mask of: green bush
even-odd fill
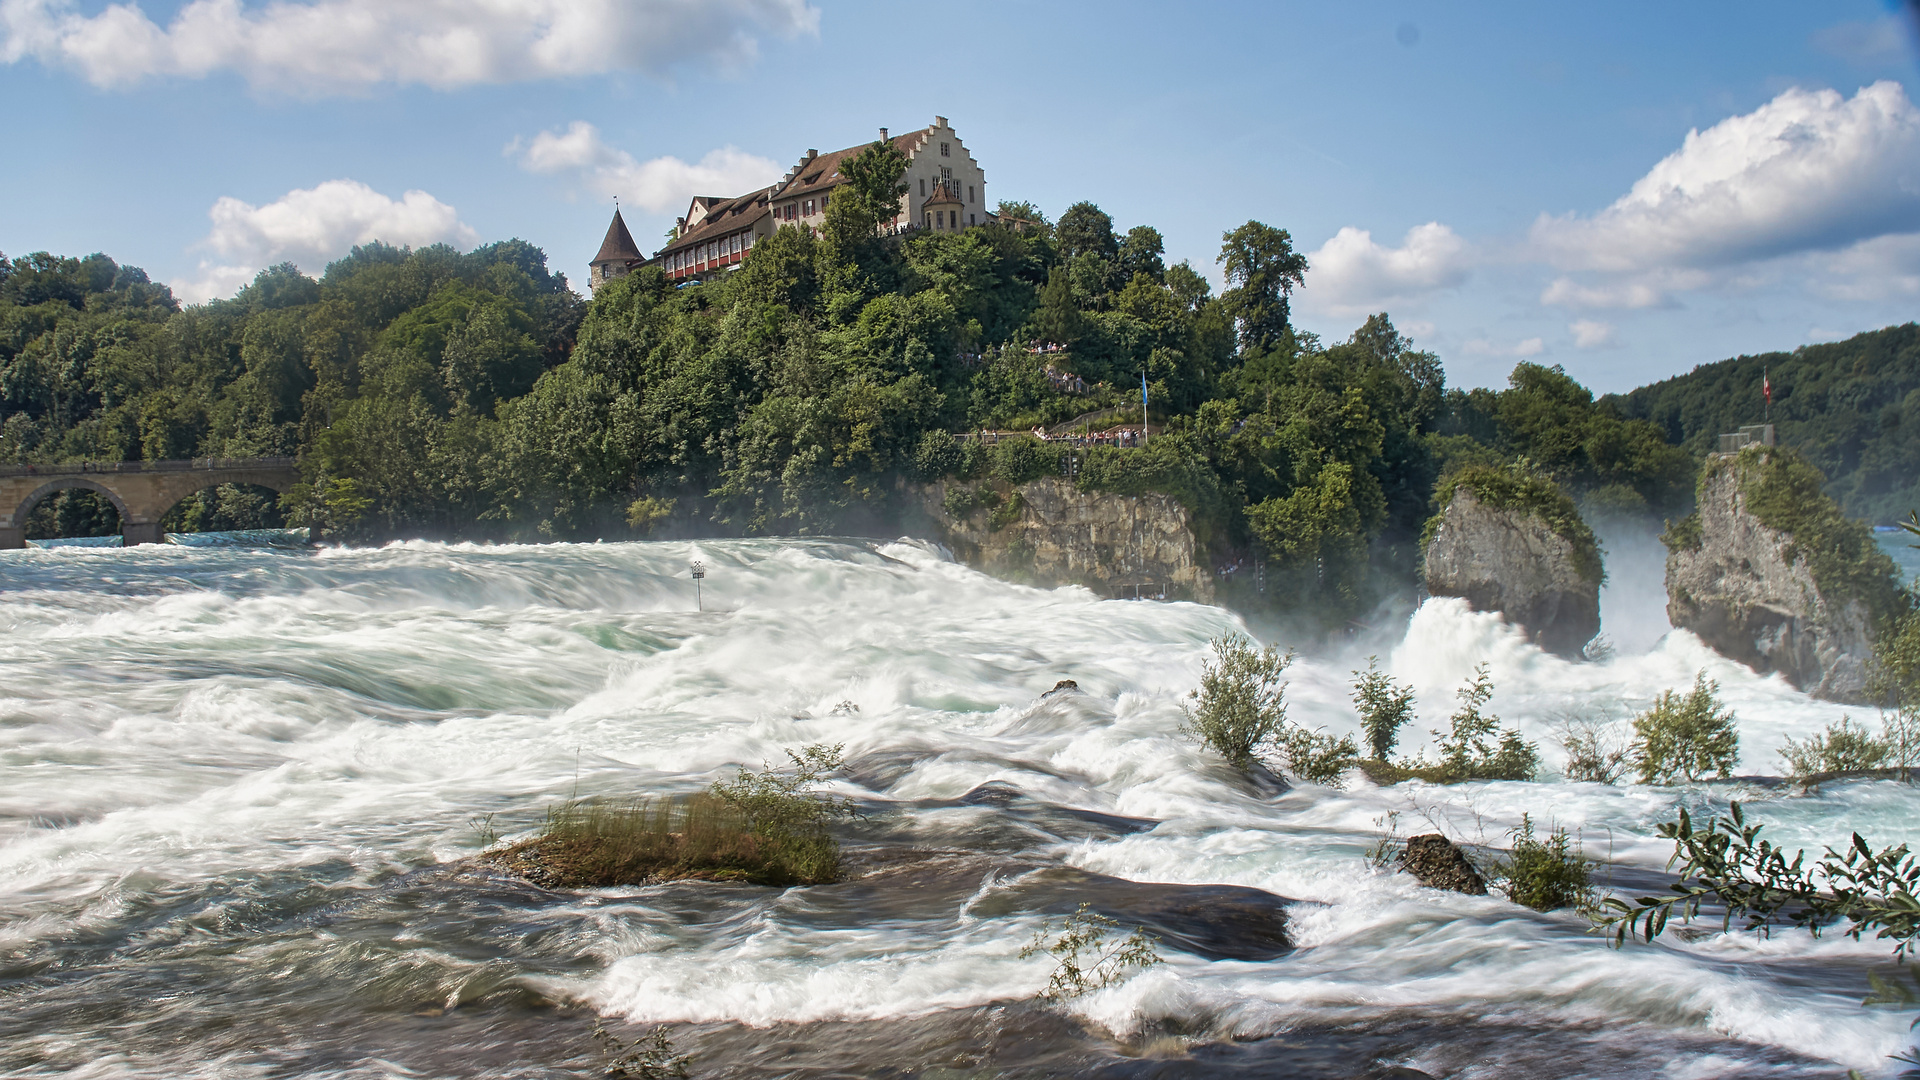
[[[930,430],[922,434],[913,454],[911,471],[914,478],[925,482],[960,473],[967,462],[961,443],[945,430]]]
[[[1195,704],[1183,707],[1186,717],[1183,732],[1221,755],[1235,768],[1251,767],[1261,753],[1278,742],[1287,724],[1284,672],[1294,659],[1291,651],[1282,655],[1274,645],[1259,650],[1245,635],[1233,632],[1209,642],[1218,662],[1205,662],[1200,688],[1189,693]]]
[[[1896,748],[1888,738],[1874,735],[1862,727],[1853,724],[1850,717],[1844,715],[1838,724],[1830,724],[1820,735],[1808,737],[1804,742],[1788,737],[1779,753],[1788,762],[1791,776],[1804,777],[1822,773],[1874,769],[1886,765],[1893,759]]]
[[[1697,511],[1677,521],[1669,520],[1660,538],[1669,551],[1699,551],[1703,544],[1703,533],[1700,515]]]
[[[1137,926],[1129,936],[1109,946],[1106,940],[1118,926],[1117,921],[1089,910],[1090,906],[1083,902],[1050,942],[1047,935],[1054,929],[1050,922],[1035,933],[1034,940],[1019,953],[1023,960],[1042,953],[1056,957],[1057,965],[1041,998],[1052,1003],[1067,1000],[1125,981],[1131,973],[1162,963],[1153,937]]]
[[[1602,717],[1575,714],[1564,716],[1559,724],[1559,735],[1568,759],[1561,773],[1567,781],[1615,784],[1635,767],[1630,736],[1623,736],[1619,722]]]
[[[1014,491],[1007,498],[996,505],[989,517],[988,525],[989,531],[998,532],[1019,518],[1024,508],[1024,500],[1020,492]]]
[[[1371,757],[1378,762],[1386,762],[1399,741],[1399,730],[1414,721],[1414,695],[1411,686],[1396,683],[1388,673],[1378,670],[1378,656],[1369,656],[1369,669],[1364,672],[1356,670],[1352,700],[1360,716],[1362,727]]]
[[[1597,893],[1592,884],[1593,863],[1564,827],[1555,826],[1544,839],[1536,836],[1535,827],[1529,815],[1523,814],[1521,825],[1510,832],[1513,843],[1508,855],[1494,865],[1494,875],[1502,879],[1497,886],[1512,902],[1543,912],[1572,907],[1582,911],[1596,908]]]
[[[1538,771],[1539,759],[1537,748],[1523,739],[1518,732],[1503,728],[1497,716],[1483,714],[1481,710],[1491,698],[1494,688],[1485,663],[1475,667],[1473,678],[1457,692],[1461,707],[1450,717],[1450,731],[1433,733],[1439,739],[1440,767],[1451,779],[1531,780]]]
[[[950,516],[956,520],[963,520],[971,513],[979,501],[979,494],[974,488],[955,483],[947,489],[943,501],[943,507]]]
[[[1310,731],[1297,724],[1289,724],[1277,740],[1276,749],[1288,772],[1304,782],[1328,785],[1337,784],[1346,772],[1359,763],[1360,754],[1351,736],[1334,737],[1322,731]]]
[[[1690,783],[1712,773],[1728,779],[1738,758],[1738,735],[1733,712],[1723,709],[1717,697],[1718,683],[1707,679],[1704,670],[1697,673],[1693,690],[1683,698],[1671,690],[1662,692],[1651,708],[1633,718],[1634,748],[1642,784],[1669,783],[1678,778]]]
[[[990,472],[993,478],[1015,485],[1060,473],[1059,450],[1031,436],[1018,436],[995,443],[990,447],[991,461]]]
[[[1906,593],[1899,588],[1897,566],[1879,547],[1866,523],[1846,517],[1837,503],[1823,491],[1825,479],[1821,472],[1797,453],[1783,447],[1747,447],[1731,460],[1717,458],[1702,475],[1702,487],[1715,470],[1732,467],[1738,469],[1740,488],[1747,509],[1764,524],[1788,535],[1791,544],[1784,556],[1790,561],[1804,555],[1814,580],[1824,597],[1837,604],[1852,600],[1864,602],[1876,624],[1901,618],[1912,605]]]

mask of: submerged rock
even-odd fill
[[[1070,916],[1084,904],[1092,911],[1117,921],[1123,934],[1139,925],[1168,947],[1213,960],[1268,961],[1295,948],[1288,933],[1287,910],[1296,901],[1251,887],[1218,884],[1198,885],[1138,882],[1067,868],[1048,868],[1030,874],[968,906],[971,914],[988,917],[1023,912]]]
[[[1409,838],[1400,859],[1402,866],[1425,886],[1472,895],[1487,895],[1485,881],[1469,862],[1458,846],[1440,834],[1427,834]]]
[[[1717,651],[1762,673],[1777,672],[1814,697],[1865,704],[1876,624],[1899,609],[1896,566],[1875,543],[1865,523],[1848,520],[1834,501],[1821,491],[1822,475],[1792,451],[1775,447],[1753,447],[1734,454],[1710,455],[1699,485],[1697,513],[1668,529],[1666,580],[1669,619],[1674,627],[1690,630]]]
[[[1468,468],[1452,480],[1450,495],[1443,487],[1444,509],[1429,523],[1423,549],[1426,588],[1431,595],[1462,597],[1475,611],[1498,612],[1544,650],[1570,658],[1581,658],[1583,648],[1600,632],[1599,595],[1602,571],[1598,545],[1571,500],[1548,479],[1489,468]]]

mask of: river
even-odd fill
[[[1835,1077],[1849,1067],[1880,1077],[1909,1040],[1907,1012],[1862,1008],[1867,972],[1890,962],[1885,945],[1833,935],[1720,933],[1718,921],[1649,945],[1612,949],[1577,916],[1425,889],[1366,860],[1388,826],[1499,845],[1524,814],[1576,830],[1615,887],[1658,890],[1670,847],[1653,834],[1682,805],[1704,814],[1741,798],[1778,841],[1818,848],[1858,830],[1879,843],[1909,839],[1920,803],[1914,786],[1863,780],[1800,796],[1757,780],[1673,788],[1545,782],[1256,789],[1177,734],[1211,637],[1242,624],[1218,607],[1100,600],[1082,589],[1038,590],[994,580],[907,541],[756,540],[489,547],[407,543],[376,549],[155,546],[0,552],[0,1074],[81,1077],[598,1076],[595,1020],[628,1035],[662,1023],[697,1076],[1371,1076],[1395,1065],[1447,1077]],[[1555,725],[1572,713],[1624,716],[1705,669],[1739,717],[1743,774],[1779,774],[1782,739],[1814,733],[1846,712],[1723,659],[1665,623],[1652,538],[1609,537],[1608,661],[1575,665],[1537,652],[1496,619],[1439,599],[1357,641],[1305,650],[1292,671],[1291,715],[1334,732],[1354,731],[1350,673],[1372,654],[1418,691],[1421,731],[1444,724],[1456,687],[1484,662],[1498,686],[1491,708],[1561,762]],[[843,835],[859,881],[785,891],[714,883],[552,893],[472,867],[488,833],[525,835],[567,797],[687,790],[813,743],[843,743],[850,767],[833,788],[863,808]],[[1064,1006],[1038,1004],[1052,961],[1020,954],[1061,898],[1116,887],[1088,874],[1144,882],[1249,886],[1286,898],[1294,948],[1263,958],[1163,941],[1164,964]],[[705,563],[701,612],[686,568]]]

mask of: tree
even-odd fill
[[[1158,283],[1163,280],[1166,272],[1163,264],[1164,243],[1160,233],[1150,226],[1142,225],[1130,229],[1119,245],[1117,259],[1121,275],[1129,280],[1143,274]]]
[[[1119,251],[1119,243],[1114,234],[1112,219],[1091,202],[1083,201],[1073,205],[1063,214],[1054,228],[1059,257],[1065,261],[1081,255],[1095,255],[1110,260],[1116,257]]]
[[[1396,683],[1388,673],[1378,669],[1378,656],[1370,656],[1368,670],[1352,672],[1356,677],[1352,698],[1361,718],[1368,749],[1375,761],[1386,762],[1397,744],[1399,729],[1414,721],[1414,694],[1411,686]]]
[[[830,242],[843,248],[855,240],[871,238],[881,226],[892,223],[900,214],[900,197],[908,191],[901,179],[908,165],[906,157],[887,139],[872,144],[858,154],[842,160],[839,169],[846,182],[833,192],[826,214],[825,231]]]
[[[1290,327],[1289,298],[1292,290],[1302,284],[1309,265],[1306,257],[1293,251],[1289,232],[1253,220],[1223,235],[1223,247],[1217,261],[1223,264],[1231,290],[1222,297],[1239,324],[1243,349],[1269,348],[1279,343]]]

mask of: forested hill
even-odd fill
[[[1774,403],[1770,414],[1780,441],[1801,450],[1829,477],[1828,489],[1852,516],[1888,524],[1920,506],[1920,325],[1910,323],[1861,334],[1841,342],[1799,347],[1793,351],[1737,357],[1696,367],[1692,372],[1603,399],[1603,403],[1632,418],[1649,420],[1663,428],[1669,440],[1698,455],[1713,449],[1717,434],[1762,421],[1762,374],[1771,381]]]
[[[1592,506],[1664,516],[1685,513],[1695,465],[1651,424],[1619,418],[1560,370],[1522,363],[1505,391],[1447,390],[1441,365],[1375,314],[1343,341],[1326,343],[1290,327],[1288,299],[1308,268],[1286,231],[1251,221],[1224,232],[1219,259],[1231,288],[1218,295],[1192,266],[1165,264],[1160,233],[1144,223],[1121,229],[1091,202],[1072,205],[1054,223],[1027,204],[1002,204],[1007,225],[889,234],[904,157],[880,143],[856,159],[820,230],[781,227],[735,272],[701,286],[679,286],[647,266],[580,299],[537,249],[515,240],[466,252],[364,245],[313,280],[289,265],[270,269],[233,299],[185,308],[144,274],[101,255],[76,260],[42,253],[0,262],[0,462],[27,463],[297,454],[305,481],[283,499],[262,490],[225,489],[182,503],[169,527],[192,529],[310,523],[350,542],[409,537],[528,540],[900,531],[906,485],[950,478],[1009,495],[1012,485],[1063,471],[1064,447],[1023,434],[986,445],[974,431],[1081,433],[1138,417],[1143,377],[1151,394],[1154,433],[1148,447],[1076,450],[1074,482],[1084,490],[1169,492],[1188,505],[1211,558],[1264,560],[1269,602],[1340,621],[1413,584],[1415,545],[1439,480],[1464,463],[1494,464],[1549,477]],[[111,506],[72,491],[41,504],[29,537],[114,532]]]

